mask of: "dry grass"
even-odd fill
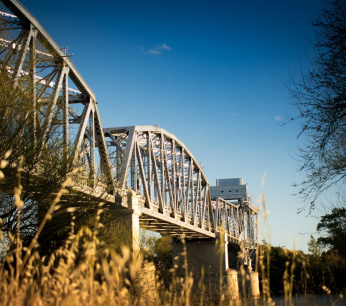
[[[185,277],[177,276],[177,264],[172,267],[172,281],[167,289],[155,275],[153,264],[143,261],[143,257],[132,258],[129,248],[123,247],[120,254],[106,248],[98,238],[98,231],[103,225],[100,220],[103,211],[101,202],[96,215],[96,229],[92,231],[87,226],[76,230],[73,217],[71,224],[71,230],[64,244],[47,257],[40,257],[37,240],[45,224],[51,217],[51,213],[59,209],[59,201],[69,183],[67,179],[63,184],[43,219],[36,233],[29,246],[23,247],[20,235],[20,229],[18,224],[16,236],[7,235],[10,243],[6,243],[4,234],[0,231],[1,246],[12,245],[11,249],[6,250],[7,255],[0,264],[0,305],[150,305],[270,305],[274,304],[270,296],[269,277],[269,267],[261,249],[257,266],[268,273],[262,273],[262,299],[258,301],[246,296],[245,287],[247,275],[244,266],[240,266],[240,281],[244,290],[242,299],[231,299],[223,289],[219,292],[211,292],[204,285],[202,281],[193,289],[193,277],[188,268],[186,257],[184,263]],[[285,290],[285,305],[293,305],[292,286],[294,279],[294,259],[292,263],[288,263],[284,278]],[[22,205],[20,175],[21,169],[20,164],[17,175],[18,185],[14,191],[15,205],[18,211],[17,216],[19,222]],[[0,168],[4,168],[10,151],[0,163]],[[224,288],[222,276],[220,282],[220,288]],[[0,169],[0,179],[4,178]],[[186,256],[186,248],[184,244],[184,252]]]
[[[130,248],[123,246],[120,254],[106,248],[98,237],[98,230],[104,226],[100,221],[103,210],[101,202],[96,214],[96,229],[92,230],[85,226],[76,230],[73,216],[70,226],[71,230],[64,244],[47,257],[41,257],[39,251],[38,238],[45,225],[52,217],[52,213],[61,208],[58,204],[71,180],[66,180],[61,187],[43,218],[30,244],[24,247],[20,235],[20,220],[23,203],[21,196],[22,187],[21,182],[21,164],[19,164],[17,172],[17,185],[14,191],[14,204],[17,210],[17,227],[15,237],[8,232],[6,236],[0,231],[1,247],[5,250],[5,255],[0,263],[0,291],[1,305],[134,305],[156,305],[160,304],[183,305],[188,305],[191,299],[192,277],[187,273],[185,278],[173,277],[169,290],[165,289],[160,281],[156,277],[152,263],[144,262],[142,256],[135,258],[131,256]],[[0,169],[7,166],[8,152],[0,163]],[[4,173],[0,170],[0,179],[4,179]],[[171,273],[175,274],[175,268]]]

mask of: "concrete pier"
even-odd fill
[[[250,278],[251,294],[252,298],[256,299],[260,298],[259,280],[259,276],[258,272],[251,271],[250,274]]]
[[[220,272],[225,271],[225,262],[224,255],[220,251],[219,245],[217,244],[216,239],[205,239],[201,240],[190,239],[186,239],[184,243],[181,240],[173,238],[173,244],[172,251],[173,261],[175,258],[178,266],[177,273],[183,275],[185,272],[184,268],[186,263],[188,266],[188,271],[193,273],[194,276],[201,275],[203,268],[205,280],[209,279],[219,278]],[[185,248],[186,254],[184,251]]]
[[[221,244],[215,239],[209,239],[197,240],[187,239],[184,243],[178,239],[173,238],[173,244],[172,253],[173,259],[177,265],[177,275],[181,276],[185,276],[185,266],[187,263],[188,273],[192,272],[195,287],[196,287],[203,277],[203,283],[212,292],[220,292],[220,285],[223,289],[231,299],[235,299],[239,298],[238,271],[228,268],[228,244]]]
[[[226,273],[226,285],[227,287],[226,294],[229,299],[238,299],[239,297],[238,271],[231,269],[227,269],[225,273]]]
[[[244,294],[248,297],[258,298],[260,294],[259,287],[258,273],[253,271],[246,266],[242,266],[242,271],[239,267],[238,251],[234,249],[234,245],[228,243],[227,239],[218,237],[219,238],[191,239],[186,239],[183,241],[177,238],[172,238],[172,255],[174,264],[176,268],[176,275],[179,277],[184,277],[191,272],[194,280],[194,285],[195,289],[203,279],[203,284],[207,287],[209,292],[221,292],[225,293],[228,299],[237,299]],[[140,253],[140,221],[141,213],[139,207],[139,201],[137,195],[131,191],[127,191],[127,195],[123,200],[127,201],[127,209],[120,207],[114,210],[118,220],[126,230],[126,234],[124,244],[129,246],[132,252],[132,256],[138,257]],[[145,269],[146,279],[149,270],[151,275],[148,279],[154,279],[155,272],[150,269]],[[150,281],[150,287],[155,286],[155,282]],[[232,268],[230,269],[229,263],[232,263]],[[251,267],[251,259],[249,264]],[[238,272],[243,271],[243,273]]]
[[[240,273],[237,268],[230,269],[228,265],[229,260],[228,255],[228,243],[221,244],[215,239],[205,239],[201,240],[186,239],[184,243],[178,239],[173,238],[173,243],[172,254],[174,262],[177,266],[176,270],[177,276],[185,277],[185,266],[187,263],[187,271],[192,273],[195,285],[196,287],[202,278],[204,285],[208,287],[210,291],[220,292],[220,289],[224,291],[228,299],[238,299],[242,294],[256,299],[260,297],[258,272],[255,272],[243,266],[245,273]],[[243,274],[244,279],[241,278]]]
[[[138,258],[140,251],[140,224],[139,219],[141,214],[138,203],[138,199],[135,193],[128,190],[126,198],[128,209],[123,208],[118,204],[119,208],[113,209],[114,219],[118,224],[121,224],[120,230],[122,230],[122,233],[117,233],[118,235],[121,234],[121,244],[128,246],[131,250],[133,256]]]

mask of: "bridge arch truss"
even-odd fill
[[[100,117],[98,111],[96,97],[70,60],[68,54],[58,46],[36,19],[17,0],[2,0],[4,12],[0,12],[0,69],[8,75],[15,87],[19,86],[25,92],[32,102],[31,109],[29,113],[32,139],[39,152],[51,134],[59,135],[65,151],[65,158],[72,159],[76,166],[84,160],[86,179],[89,186],[94,187],[100,178],[107,186],[107,190],[110,194],[114,194],[114,183]]]
[[[114,204],[116,194],[124,195],[135,192],[139,202],[143,223],[149,228],[176,235],[188,235],[192,238],[216,237],[223,223],[230,239],[239,242],[253,236],[253,211],[237,207],[225,201],[216,206],[212,204],[208,182],[199,163],[185,145],[174,135],[158,127],[140,126],[109,128],[103,129],[98,109],[96,97],[72,63],[67,53],[59,47],[34,17],[16,0],[1,0],[6,11],[0,13],[0,69],[8,75],[14,87],[18,86],[30,96],[32,102],[30,116],[33,142],[38,149],[45,144],[51,133],[60,135],[65,157],[73,160],[76,165],[84,164],[85,172],[75,187],[91,193],[100,188]],[[122,201],[123,207],[127,207],[126,202]],[[238,229],[233,228],[237,223]]]
[[[187,226],[192,226],[198,231],[204,232],[208,236],[214,236],[213,212],[211,204],[209,185],[201,167],[192,154],[182,142],[177,137],[161,128],[150,126],[134,126],[130,127],[106,128],[104,132],[113,169],[113,175],[117,182],[117,187],[121,189],[131,189],[144,197],[143,212],[156,213],[171,219],[172,223],[181,223]]]

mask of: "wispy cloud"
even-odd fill
[[[233,118],[239,116],[239,113],[237,112],[233,112],[228,115],[231,115],[229,116]]]
[[[282,120],[283,119],[279,116],[276,116],[275,119],[275,121],[281,122]]]
[[[167,51],[171,50],[171,47],[167,45],[164,43],[160,46],[158,47],[164,50],[168,50]]]
[[[155,47],[148,50],[141,48],[143,53],[145,54],[152,55],[158,55],[162,54],[163,51],[170,51],[171,49],[171,47],[164,43],[161,43],[163,44],[157,45]]]

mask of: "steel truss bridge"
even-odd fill
[[[15,87],[19,86],[28,93],[32,99],[32,123],[34,131],[40,130],[44,142],[52,131],[58,132],[76,165],[84,165],[84,173],[74,183],[73,189],[92,195],[99,196],[115,205],[117,195],[121,196],[120,207],[128,208],[126,194],[131,192],[137,195],[141,214],[140,220],[146,228],[178,237],[184,236],[188,238],[215,238],[224,229],[227,240],[233,243],[245,245],[247,249],[256,248],[256,210],[250,202],[231,203],[220,198],[212,202],[208,182],[200,165],[189,150],[177,137],[161,128],[149,126],[140,126],[103,128],[99,114],[96,97],[65,53],[54,41],[34,17],[17,0],[1,0],[2,4],[0,16],[0,67],[12,80]]]

